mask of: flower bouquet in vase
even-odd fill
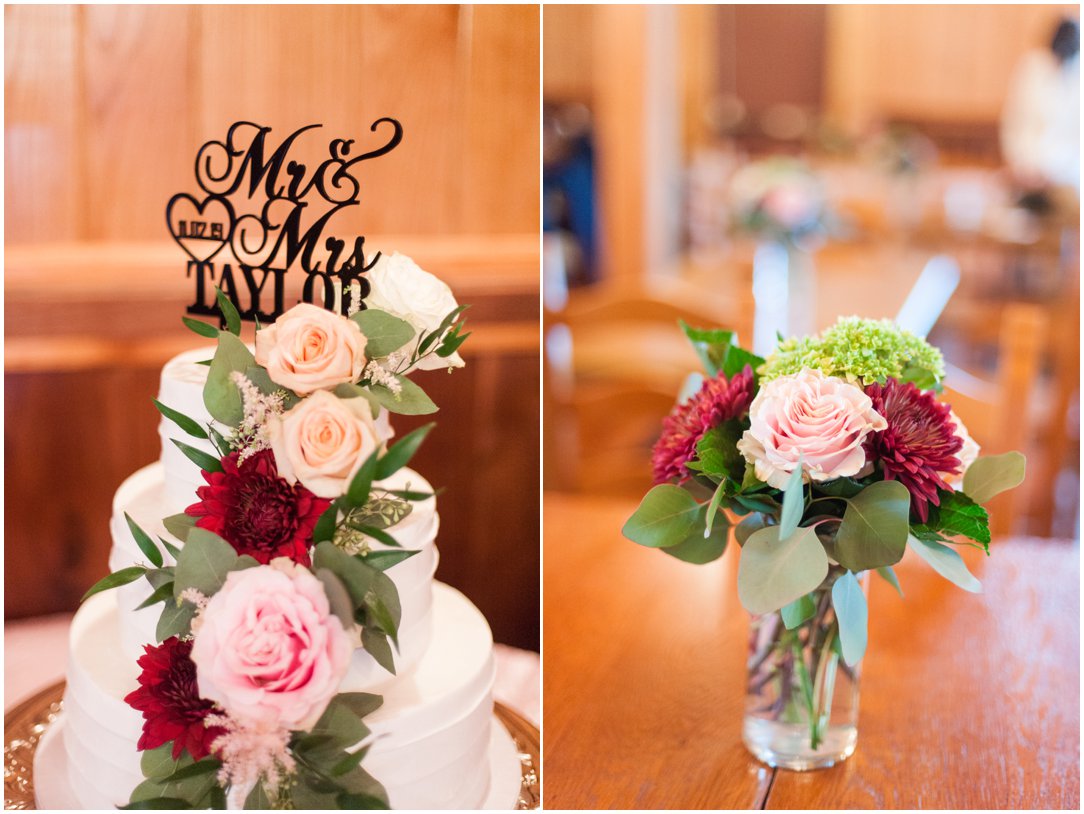
[[[704,364],[706,375],[694,374],[669,416],[653,452],[655,484],[622,529],[626,538],[691,563],[704,564],[722,556],[732,535],[740,547],[737,595],[751,616],[744,739],[752,754],[770,765],[800,770],[830,766],[852,754],[856,746],[860,667],[867,643],[867,593],[870,574],[875,573],[903,596],[893,567],[909,548],[945,579],[972,593],[982,589],[955,549],[963,544],[989,551],[988,515],[982,504],[1024,480],[1025,459],[1018,451],[984,458],[951,407],[938,399],[944,370],[941,354],[926,342],[889,322],[844,318],[818,336],[782,341],[765,361],[738,346],[733,332],[682,327]]]

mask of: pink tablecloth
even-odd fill
[[[4,708],[9,708],[32,694],[64,677],[67,659],[67,634],[71,619],[70,613],[5,623],[4,629]],[[496,648],[497,670],[495,693],[497,700],[518,711],[537,725],[540,720],[540,661],[537,653],[497,644]]]

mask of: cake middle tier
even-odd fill
[[[403,549],[420,552],[387,570],[386,575],[396,584],[402,609],[399,633],[400,650],[395,656],[398,675],[406,673],[421,659],[431,640],[432,588],[438,557],[435,539],[439,524],[434,497],[414,504],[411,512],[404,520],[388,529]],[[146,561],[126,521],[126,514],[154,539],[159,536],[182,545],[165,530],[163,519],[182,510],[172,503],[166,491],[162,464],[156,462],[136,472],[121,485],[114,498],[111,532],[113,545],[109,561],[110,570],[115,571]],[[142,654],[144,645],[157,642],[155,632],[162,608],[160,604],[137,610],[154,590],[146,580],[141,579],[117,589],[120,612],[118,619],[120,640],[124,653],[134,661]],[[394,677],[360,647],[354,654],[350,674],[351,690],[377,691]],[[431,485],[414,471],[404,468],[373,488],[406,489],[432,493]],[[373,540],[372,547],[378,550],[389,550],[388,546]],[[172,557],[163,549],[165,564],[172,564]]]

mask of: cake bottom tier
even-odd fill
[[[365,719],[376,737],[363,766],[386,787],[391,807],[403,809],[475,809],[486,801],[490,775],[489,757],[493,681],[495,668],[491,633],[483,616],[463,595],[442,583],[434,583],[433,639],[424,657],[410,673],[399,677],[383,690],[384,705]],[[143,780],[137,743],[142,727],[142,716],[122,701],[137,686],[138,666],[121,652],[115,591],[91,597],[76,615],[72,624],[63,732],[69,783],[82,809],[109,809],[126,803],[133,788]]]

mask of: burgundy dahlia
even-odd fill
[[[663,431],[652,452],[655,483],[683,482],[691,476],[686,464],[696,457],[696,444],[710,430],[731,419],[740,418],[748,409],[753,397],[753,371],[747,364],[743,371],[728,379],[722,374],[705,381],[699,391],[683,403],[677,404],[663,421]]]
[[[196,489],[200,502],[188,507],[185,513],[199,518],[195,525],[217,534],[231,544],[239,554],[248,554],[264,565],[277,557],[286,557],[306,567],[310,565],[309,548],[314,528],[320,516],[330,505],[330,501],[314,495],[299,483],[292,485],[278,475],[273,453],[269,450],[260,450],[239,464],[236,452],[222,459],[223,472],[202,472],[207,485]]]
[[[881,462],[886,480],[899,480],[910,491],[912,508],[922,522],[928,521],[928,504],[939,505],[939,490],[951,488],[938,473],[952,474],[959,471],[961,463],[956,454],[962,449],[962,441],[956,434],[948,405],[937,402],[932,393],[920,391],[912,382],[904,384],[890,377],[885,384],[874,383],[864,388],[875,408],[887,421],[887,430],[869,435],[866,445],[868,459]]]
[[[153,749],[172,741],[172,757],[177,760],[185,748],[197,762],[210,753],[210,746],[217,737],[225,733],[221,727],[205,727],[204,719],[214,711],[213,702],[199,697],[196,676],[196,668],[190,657],[193,642],[171,637],[158,645],[145,645],[145,654],[136,661],[143,670],[138,680],[140,687],[126,696],[124,701],[144,715],[143,731],[137,745],[139,750]]]

